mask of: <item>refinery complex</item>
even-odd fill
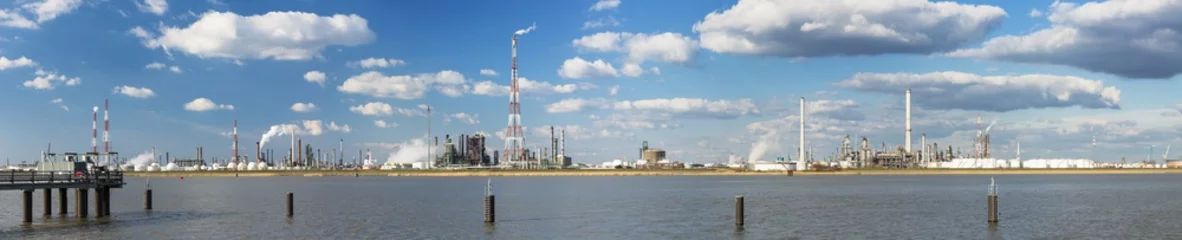
[[[906,112],[902,145],[890,148],[884,143],[876,148],[871,146],[869,139],[845,136],[834,156],[818,160],[806,147],[798,147],[795,156],[778,157],[774,160],[733,158],[726,163],[694,164],[667,159],[665,149],[650,148],[647,141],[642,142],[635,159],[624,157],[595,165],[575,164],[565,150],[565,130],[550,127],[547,147],[526,148],[520,108],[520,91],[517,73],[517,53],[518,33],[512,36],[512,61],[508,121],[505,132],[503,149],[490,151],[487,134],[444,134],[442,138],[430,133],[430,106],[427,107],[427,134],[432,142],[426,144],[426,156],[416,156],[414,161],[377,163],[368,149],[357,149],[356,154],[348,158],[343,138],[336,147],[314,148],[310,143],[305,144],[294,129],[279,129],[274,127],[256,143],[253,156],[239,151],[237,120],[233,124],[233,147],[229,157],[207,159],[201,146],[195,147],[191,157],[172,157],[171,153],[157,154],[155,150],[130,159],[122,158],[110,148],[109,102],[104,101],[103,148],[99,152],[97,123],[98,107],[93,108],[91,150],[83,153],[71,152],[53,153],[51,144],[34,164],[9,165],[9,169],[63,170],[84,163],[100,166],[116,167],[125,171],[194,171],[275,170],[410,169],[562,169],[566,168],[599,169],[641,168],[645,169],[730,168],[758,171],[797,171],[814,169],[905,168],[1149,168],[1182,167],[1182,160],[1168,160],[1168,147],[1160,162],[1148,160],[1139,162],[1101,163],[1086,159],[1022,159],[1020,145],[1014,158],[1000,158],[991,154],[990,126],[982,129],[980,117],[971,152],[954,152],[952,146],[926,142],[926,134],[920,133],[918,150],[913,148],[911,121],[911,89],[905,92]],[[290,136],[290,148],[281,150],[278,154],[272,149],[264,149],[269,139],[277,134]],[[806,141],[806,100],[802,97],[800,101],[799,146],[809,146]]]

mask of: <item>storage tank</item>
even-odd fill
[[[643,154],[643,159],[651,163],[655,163],[666,158],[666,153],[664,150],[657,148],[650,148],[646,150],[645,150]]]

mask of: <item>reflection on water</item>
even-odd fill
[[[759,176],[547,177],[495,177],[498,223],[483,224],[483,193],[487,178],[411,178],[298,177],[250,178],[153,178],[154,211],[143,211],[144,181],[133,179],[127,188],[112,190],[112,217],[102,220],[79,220],[71,216],[58,216],[54,196],[55,214],[27,224],[20,224],[19,190],[0,193],[0,239],[397,239],[416,238],[451,239],[848,239],[1023,239],[1036,238],[1169,239],[1182,233],[1174,224],[1181,215],[1182,180],[1181,175],[1117,175],[1109,176],[999,176],[1001,223],[986,223],[986,176]],[[746,220],[743,228],[734,227],[733,196],[745,195]],[[285,192],[295,192],[295,217],[285,217]],[[41,194],[34,194],[34,210],[40,210]]]

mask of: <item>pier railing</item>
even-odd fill
[[[123,173],[120,171],[97,171],[94,173],[65,173],[50,171],[22,171],[10,170],[0,174],[0,185],[7,184],[64,184],[81,183],[104,184],[119,184],[123,182]]]

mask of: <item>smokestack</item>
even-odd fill
[[[929,154],[928,147],[926,144],[926,133],[921,133],[921,150],[922,156],[921,154],[920,159],[921,161],[928,160],[925,156]]]
[[[261,148],[260,142],[256,142],[256,159],[255,157],[256,163],[261,162],[261,155],[262,157]]]
[[[109,113],[109,103],[107,99],[104,99],[104,154],[103,158],[107,164],[110,164],[109,154],[110,150],[109,137],[109,117],[108,119]]]
[[[197,150],[198,150],[198,159],[202,160],[203,162],[203,147],[199,146]],[[167,153],[166,154],[167,156]]]
[[[232,160],[236,165],[239,161],[238,162],[239,154],[238,150],[237,129],[237,122],[238,121],[234,120],[233,125],[233,145],[232,143],[233,149],[233,155]]]
[[[302,149],[304,146],[302,143],[302,138],[297,139],[297,148],[299,150],[295,151],[298,153],[296,157],[296,162],[297,166],[302,166],[303,162],[303,153]]]
[[[342,165],[343,166],[343,139],[340,139],[340,153],[342,156],[338,156],[336,152],[334,152],[334,157],[338,158],[338,165]]]
[[[288,166],[293,166],[294,164],[295,159],[297,150],[296,145],[296,129],[288,129],[292,132],[290,133],[291,139],[291,144],[290,155],[289,159],[286,160]]]
[[[908,154],[912,152],[912,147],[911,134],[912,130],[911,123],[911,90],[909,87],[906,91],[905,98],[906,103],[905,112],[906,117],[905,124],[905,150]]]
[[[564,128],[561,132],[560,139],[560,155],[565,156],[565,130]]]
[[[805,148],[806,144],[805,139],[805,133],[806,111],[805,98],[801,96],[800,103],[800,144],[798,156],[798,162],[804,163],[806,159],[805,158]]]
[[[94,105],[93,109],[92,122],[92,152],[98,152],[97,149],[97,113],[98,107]]]

